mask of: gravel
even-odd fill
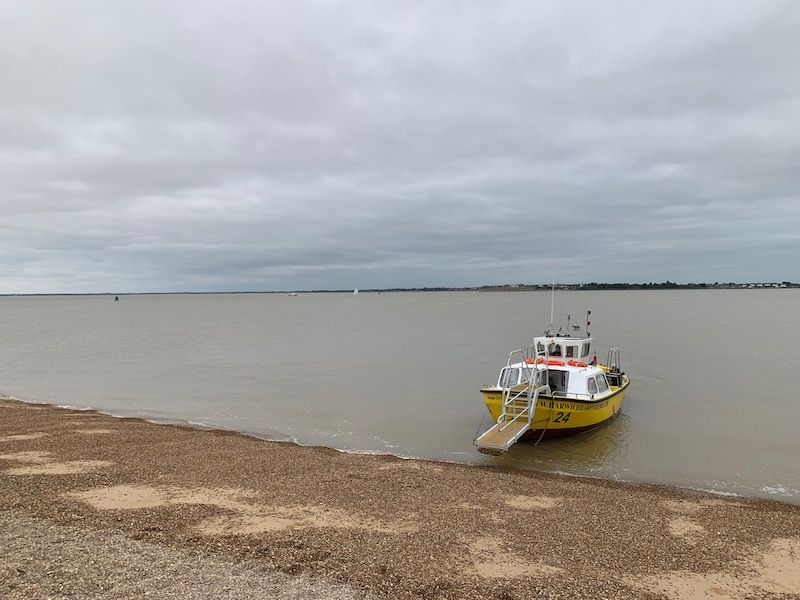
[[[11,534],[2,535],[3,556],[16,556],[2,572],[0,597],[141,597],[145,590],[159,590],[158,596],[254,598],[267,597],[346,597],[357,592],[398,599],[653,598],[664,592],[659,583],[680,574],[745,577],[761,568],[752,558],[762,556],[776,539],[800,540],[800,507],[776,502],[722,498],[675,489],[508,470],[340,453],[334,450],[263,441],[237,433],[196,429],[0,400],[0,461],[0,510]],[[97,509],[91,495],[107,496],[127,489],[124,506]],[[20,454],[46,461],[47,468],[20,473]],[[771,588],[749,588],[743,583],[743,597],[767,597]],[[500,577],[487,576],[494,564]],[[79,462],[92,467],[65,469]]]
[[[353,600],[367,598],[365,594],[343,586],[303,576],[289,576],[271,569],[261,561],[236,561],[129,539],[124,535],[68,526],[55,525],[48,521],[36,520],[14,511],[2,511],[0,515],[0,595],[7,600],[38,598],[89,599],[156,598],[166,600],[234,600],[257,599],[292,600]]]

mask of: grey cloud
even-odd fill
[[[529,2],[412,4],[312,2],[295,3],[119,2],[82,1],[71,3],[8,3],[0,7],[0,197],[0,292],[272,289],[473,284],[549,280],[554,270],[561,280],[800,280],[799,81],[795,74],[800,7],[794,2],[645,3]]]

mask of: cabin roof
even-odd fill
[[[589,364],[585,366],[573,365],[569,365],[567,361],[562,365],[554,365],[532,364],[519,362],[508,365],[512,368],[523,368],[543,370],[546,368],[550,370],[556,370],[572,372],[582,372],[589,377],[599,373],[605,372],[603,370],[596,366]]]
[[[583,335],[579,336],[561,335],[557,335],[555,336],[536,336],[534,339],[535,343],[540,341],[549,343],[572,342],[589,342],[593,341],[593,337]]]

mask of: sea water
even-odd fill
[[[491,424],[478,388],[494,382],[510,350],[525,346],[549,324],[549,292],[299,294],[127,295],[114,302],[113,296],[0,297],[0,391],[26,400],[98,409],[108,413],[205,424],[249,432],[262,437],[337,448],[345,451],[381,453],[633,481],[658,483],[800,503],[800,416],[795,333],[800,331],[800,289],[571,292],[556,293],[556,314],[583,324],[586,310],[592,310],[591,332],[602,360],[609,345],[621,348],[623,369],[632,377],[621,414],[611,424],[591,432],[558,440],[518,444],[502,457],[488,457],[475,451],[473,437]]]

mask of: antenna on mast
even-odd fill
[[[551,331],[553,327],[554,317],[554,298],[555,278],[555,274],[553,271],[553,276],[551,290],[551,305],[550,326]]]

